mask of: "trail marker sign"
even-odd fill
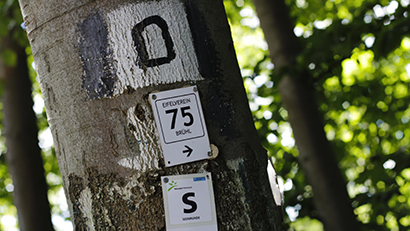
[[[167,167],[209,158],[211,154],[211,150],[199,96],[196,85],[183,88],[153,93],[150,94],[150,98],[156,123],[160,137],[162,149],[164,154],[165,162]]]
[[[165,212],[166,224],[167,231],[217,231],[217,224],[214,198],[211,175],[210,173],[201,173],[199,174],[178,175],[172,176],[165,176],[161,178]]]

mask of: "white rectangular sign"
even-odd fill
[[[217,231],[217,225],[214,198],[211,175],[210,173],[202,173],[196,174],[170,176],[161,177],[165,211],[166,225],[167,231],[187,231],[191,230],[200,231]]]
[[[149,94],[160,138],[165,160],[166,166],[172,166],[185,163],[209,158],[211,151],[206,127],[198,92],[196,86],[182,88]]]

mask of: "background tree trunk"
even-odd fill
[[[219,230],[281,230],[281,209],[275,205],[267,176],[267,158],[256,133],[235,56],[229,29],[222,1],[197,0],[128,1],[124,0],[104,1],[80,1],[68,0],[56,2],[51,0],[32,1],[20,0],[21,6],[39,77],[66,194],[68,198],[73,223],[76,230],[163,230],[165,226],[160,176],[205,172],[212,174]],[[198,86],[210,141],[219,148],[219,156],[213,160],[206,160],[165,168],[157,131],[147,94],[154,91],[172,89],[194,84]],[[149,26],[140,23],[151,20],[161,18],[167,23]],[[134,33],[138,24],[147,29],[138,36]],[[156,57],[163,57],[150,63]]]
[[[310,77],[307,71],[300,71],[297,66],[296,57],[302,49],[297,38],[293,33],[294,26],[290,20],[289,11],[283,0],[254,0],[255,7],[270,50],[272,62],[275,64],[275,70],[292,70],[300,76],[294,76],[287,74],[284,76],[279,86],[283,103],[288,112],[290,122],[292,127],[299,153],[299,161],[306,175],[307,180],[312,186],[314,194],[314,202],[326,230],[332,231],[359,230],[358,223],[355,217],[346,189],[346,183],[343,178],[337,164],[334,153],[327,140],[323,128],[322,116],[319,112],[310,82]]]
[[[38,135],[37,120],[32,108],[33,104],[31,93],[32,84],[29,77],[25,47],[20,46],[12,36],[13,32],[11,30],[7,37],[2,39],[2,45],[1,49],[10,49],[17,55],[16,66],[7,66],[4,62],[0,64],[1,73],[4,85],[4,92],[2,97],[3,109],[3,120],[7,151],[6,156],[9,171],[12,177],[14,188],[14,203],[17,208],[18,217],[20,230],[24,231],[33,230],[54,230],[51,222],[49,202],[47,196],[47,186],[45,178],[41,151],[38,145]]]

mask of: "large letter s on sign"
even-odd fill
[[[197,205],[195,201],[189,200],[188,201],[188,197],[195,197],[195,193],[194,192],[190,192],[185,194],[182,196],[182,201],[186,204],[191,206],[191,208],[189,209],[185,209],[184,207],[184,213],[192,213],[196,211],[197,209]]]

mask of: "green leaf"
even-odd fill
[[[3,50],[1,54],[2,61],[8,66],[11,67],[15,67],[17,64],[17,56],[16,52],[11,49],[7,48]]]

